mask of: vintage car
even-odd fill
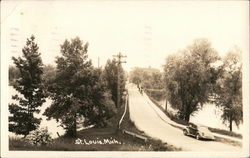
[[[207,127],[199,125],[193,123],[189,123],[189,125],[184,129],[183,130],[184,135],[191,136],[192,136],[199,140],[200,139],[204,139],[215,140],[215,139],[212,133]]]

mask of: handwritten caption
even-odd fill
[[[75,141],[75,144],[82,145],[94,145],[99,144],[99,145],[114,144],[120,144],[118,145],[122,144],[122,143],[114,138],[110,137],[111,138],[98,139],[100,138],[92,139],[90,140],[77,138]]]

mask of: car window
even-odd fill
[[[195,128],[196,130],[197,126],[193,124],[189,124],[190,129],[191,128]]]
[[[199,129],[200,131],[209,132],[209,129],[206,127],[201,126],[200,128],[199,126]]]

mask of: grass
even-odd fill
[[[139,140],[130,137],[125,135],[120,132],[113,133],[113,132],[109,133],[110,129],[90,129],[83,131],[79,132],[79,133],[78,137],[82,140],[86,140],[88,142],[91,140],[95,140],[114,139],[122,143],[120,144],[108,144],[104,145],[96,144],[91,145],[81,144],[75,144],[75,142],[76,138],[61,138],[53,140],[54,141],[50,144],[45,146],[35,146],[28,143],[23,139],[20,139],[10,138],[10,147],[9,145],[10,150],[14,150],[37,151],[43,150],[50,151],[169,151],[170,149],[165,146],[166,145],[159,141],[142,142]],[[105,132],[107,133],[102,133]]]
[[[25,139],[12,137],[9,138],[9,149],[17,151],[19,150],[26,151],[178,151],[182,150],[166,143],[163,143],[159,140],[154,139],[150,138],[144,134],[144,132],[138,130],[130,119],[129,116],[129,112],[128,108],[123,121],[121,125],[121,129],[117,131],[118,122],[122,115],[124,111],[124,105],[123,107],[118,108],[118,112],[116,116],[109,120],[109,124],[107,128],[91,128],[79,131],[78,132],[77,138],[71,138],[63,136],[59,138],[55,139],[50,143],[46,145],[42,146],[37,146],[29,144]],[[117,144],[93,144],[89,145],[85,144],[75,144],[75,142],[78,138],[84,142],[84,140],[89,143],[96,141],[111,140],[115,140],[121,144],[115,143]],[[148,141],[145,142],[139,139],[137,139],[125,134],[123,134],[122,130],[127,130],[144,136],[148,138]]]
[[[209,127],[208,127],[211,132],[212,130],[212,132],[220,134],[229,136],[242,139],[242,135],[240,134],[235,133],[233,132],[220,129]]]
[[[235,141],[223,138],[215,136],[215,140],[219,142],[220,142],[232,145],[233,146],[235,146],[242,147],[242,143],[240,142]]]

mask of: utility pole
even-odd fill
[[[98,69],[100,66],[100,58],[98,56]]]
[[[118,55],[114,55],[112,56],[118,59],[117,64],[117,107],[120,107],[120,67],[121,63],[126,63],[126,61],[121,61],[121,59],[127,57],[126,55],[122,55],[119,51],[119,54]]]

